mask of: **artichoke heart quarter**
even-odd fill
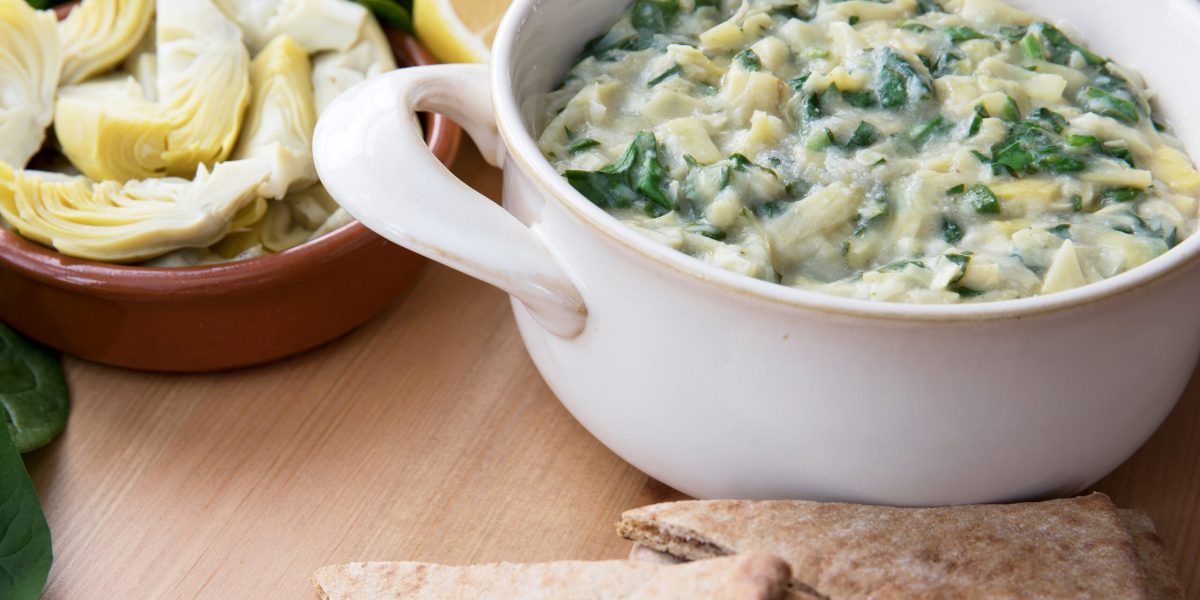
[[[313,84],[318,114],[322,112],[340,93],[366,79],[384,72],[393,70],[397,67],[391,46],[377,21],[369,19],[363,28],[361,38],[348,50],[319,53],[313,60]]]
[[[111,69],[126,58],[146,35],[152,21],[154,12],[154,0],[84,0],[67,18],[58,25],[63,51],[63,65],[60,82],[65,85],[75,84]]]
[[[41,147],[53,115],[54,99],[62,63],[54,13],[33,10],[24,0],[0,0],[0,161],[22,168]]]
[[[229,157],[236,142],[250,94],[248,53],[242,42],[241,31],[209,0],[159,0],[156,10],[156,81],[157,101],[151,102],[131,85],[119,90],[110,78],[63,88],[54,113],[56,135],[64,153],[81,172],[93,179],[123,181],[165,176],[188,177],[201,165],[212,165]]]
[[[209,246],[224,238],[242,210],[254,210],[259,188],[270,172],[268,165],[259,160],[221,162],[210,173],[201,165],[193,180],[169,178],[132,181],[122,184],[114,181],[92,182],[84,178],[19,171],[0,163],[0,215],[24,236],[50,246],[67,255],[100,261],[124,263],[146,260],[181,248]]]
[[[374,20],[363,6],[347,0],[216,0],[218,7],[242,28],[248,45],[253,52],[258,52],[279,35],[289,35],[309,53],[347,50],[359,39],[364,23]]]
[[[251,63],[252,100],[240,140],[234,155],[235,160],[254,157],[266,159],[272,166],[272,175],[261,191],[264,197],[279,199],[290,191],[307,187],[318,181],[312,154],[312,138],[316,117],[311,77],[311,65],[306,51],[288,35],[275,38]]]

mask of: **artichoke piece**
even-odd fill
[[[288,191],[309,187],[318,180],[312,154],[312,137],[316,119],[311,78],[311,64],[306,51],[288,36],[284,35],[271,42],[251,63],[252,100],[241,137],[233,156],[237,159],[257,157],[267,160],[272,165],[272,175],[260,193],[267,198],[282,199]]]
[[[269,168],[262,160],[221,162],[210,173],[201,165],[193,181],[171,178],[132,181],[122,184],[112,181],[93,183],[84,178],[18,171],[0,163],[0,215],[25,237],[50,246],[67,255],[106,262],[138,262],[181,248],[209,246],[224,237],[241,212],[255,209],[258,188],[269,174]]]
[[[211,165],[226,159],[235,146],[245,108],[250,98],[249,57],[238,29],[208,0],[161,0],[157,7],[156,40],[156,102],[134,86],[118,87],[111,78],[63,88],[55,108],[55,130],[64,153],[79,170],[92,179],[123,181],[161,176],[189,177],[201,165]]]
[[[42,146],[53,115],[54,96],[62,64],[54,13],[33,10],[24,0],[0,0],[0,161],[22,168]]]
[[[154,0],[84,0],[58,27],[62,42],[63,64],[60,82],[65,85],[78,83],[111,69],[126,58],[146,35],[152,21],[154,12]]]
[[[318,115],[342,92],[370,77],[397,68],[390,44],[377,21],[373,17],[368,19],[363,28],[361,37],[348,51],[328,52],[317,55],[313,60],[313,84]]]
[[[250,228],[232,232],[211,248],[214,254],[228,260],[245,255],[249,252],[280,252],[300,245],[315,238],[341,209],[321,184],[316,184],[302,191],[290,194],[281,201],[269,202],[263,217]]]
[[[311,54],[328,50],[342,51],[347,50],[358,41],[365,22],[374,20],[363,6],[344,0],[216,0],[217,4],[225,14],[242,28],[248,45],[255,54],[280,35],[289,35]]]

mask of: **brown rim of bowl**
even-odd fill
[[[167,292],[185,294],[191,297],[220,296],[270,287],[277,281],[294,277],[314,263],[330,261],[365,245],[378,242],[380,238],[360,223],[354,221],[317,239],[284,251],[244,260],[205,266],[160,268],[112,264],[70,257],[24,238],[12,231],[0,227],[0,265],[35,280],[66,289],[86,289],[89,295],[127,298],[132,296],[150,298]],[[427,144],[433,154],[449,167],[457,154],[461,137],[461,128],[440,114],[426,114],[425,119]],[[416,40],[402,31],[386,28],[397,62],[401,67],[437,64],[436,59]],[[72,4],[56,9],[61,19],[69,12]]]

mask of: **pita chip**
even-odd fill
[[[1147,514],[1139,510],[1123,509],[1118,511],[1121,522],[1130,536],[1137,556],[1148,578],[1150,595],[1153,600],[1184,600],[1185,592],[1174,562],[1157,533],[1154,523]]]
[[[794,591],[831,599],[869,597],[879,599],[920,598],[1149,598],[1147,578],[1113,504],[1103,493],[1084,497],[1035,503],[918,509],[797,501],[691,501],[648,506],[626,512],[617,527],[620,534],[638,544],[688,560],[750,552],[779,555],[791,565]]]
[[[625,561],[568,561],[533,564],[501,563],[458,567],[415,562],[379,562],[329,566],[318,570],[313,577],[319,597],[323,600],[473,599],[574,600],[718,599],[775,600],[784,597],[791,572],[781,558],[759,554],[746,555],[675,565],[666,565]]]

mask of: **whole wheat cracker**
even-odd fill
[[[874,598],[1149,598],[1147,579],[1136,558],[1134,547],[1107,495],[1095,494],[1085,497],[1034,503],[915,509],[797,501],[693,501],[655,505],[627,511],[617,527],[622,536],[644,546],[690,560],[747,552],[775,553],[788,561],[793,571],[793,586],[799,591],[831,599],[869,597]]]
[[[627,561],[569,561],[529,564],[505,563],[465,566],[454,566],[409,562],[354,563],[324,567],[312,576],[321,600],[449,599],[453,598],[549,600],[611,600],[682,599],[780,600],[786,591],[790,573],[786,563],[778,557],[756,554],[738,556],[671,566]]]

